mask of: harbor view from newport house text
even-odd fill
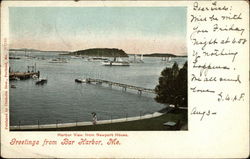
[[[9,7],[9,33],[10,37],[9,56],[9,77],[10,131],[159,131],[188,130],[188,115],[187,72],[188,74],[186,33],[187,27],[187,7],[181,7]]]

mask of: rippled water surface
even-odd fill
[[[174,58],[169,62],[161,61],[162,58],[144,57],[144,63],[133,63],[127,67],[116,67],[104,66],[99,62],[89,62],[83,59],[75,59],[68,57],[68,63],[48,63],[52,59],[59,56],[55,53],[35,53],[31,55],[37,58],[29,59],[19,55],[22,53],[14,53],[15,56],[21,56],[21,60],[10,60],[10,66],[12,70],[22,72],[27,70],[27,66],[32,65],[36,65],[37,69],[41,72],[41,77],[48,78],[48,83],[42,86],[35,85],[35,80],[32,79],[19,81],[12,81],[9,83],[16,86],[16,88],[10,88],[10,125],[20,125],[38,124],[47,124],[59,122],[91,121],[91,112],[97,112],[98,120],[105,119],[111,119],[142,115],[155,112],[163,108],[164,105],[157,103],[153,99],[155,95],[148,93],[143,93],[140,97],[137,92],[132,90],[122,91],[122,88],[113,86],[112,88],[106,85],[83,84],[75,83],[75,78],[87,78],[85,77],[97,78],[153,89],[157,84],[161,71],[166,67],[171,67],[175,60],[182,67],[187,58]],[[37,57],[42,57],[46,60],[42,60]],[[130,61],[135,57],[129,57]]]

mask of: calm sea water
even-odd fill
[[[24,53],[14,53],[15,56],[20,56],[21,60],[10,60],[10,67],[15,71],[27,71],[27,66],[36,64],[37,70],[41,71],[41,77],[48,78],[48,83],[42,86],[35,85],[36,81],[32,79],[20,81],[10,81],[10,85],[13,84],[17,88],[10,88],[10,125],[24,125],[37,124],[39,119],[40,124],[64,123],[80,121],[91,121],[91,112],[96,112],[99,120],[113,118],[111,119],[143,115],[155,112],[163,108],[164,105],[157,103],[153,99],[155,95],[148,93],[143,93],[141,96],[136,93],[138,92],[127,89],[126,93],[122,88],[113,86],[111,89],[109,86],[101,85],[83,84],[75,83],[75,78],[87,78],[85,77],[97,78],[148,88],[154,88],[158,83],[158,79],[162,70],[166,67],[171,67],[175,60],[181,67],[187,59],[185,58],[174,58],[169,62],[163,62],[160,58],[144,57],[144,63],[133,63],[128,67],[114,67],[104,66],[99,62],[91,62],[81,59],[71,59],[68,56],[68,63],[49,63],[54,57],[59,57],[58,53],[33,53],[32,56],[46,58],[43,60],[36,58],[28,59],[23,56]],[[129,58],[131,61],[134,57]]]

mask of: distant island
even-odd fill
[[[187,55],[176,55],[168,53],[151,53],[149,54],[143,54],[144,55],[142,56],[149,57],[187,57]],[[133,55],[139,55],[137,56],[143,55],[141,54],[127,54],[132,56]]]
[[[71,52],[67,55],[73,55],[90,56],[95,56],[112,57],[128,57],[128,54],[123,51],[122,49],[110,48],[93,48],[91,49],[81,50],[73,52]],[[64,55],[66,55],[65,53]]]
[[[18,49],[9,49],[9,51],[36,51],[36,52],[41,50],[32,49],[22,48]]]
[[[151,54],[145,54],[142,56],[149,57],[178,57],[176,55],[167,53],[153,53]]]
[[[63,55],[76,56],[80,55],[81,56],[87,56],[104,57],[127,57],[130,55],[142,55],[140,54],[128,54],[124,51],[122,49],[112,48],[94,48],[82,50],[74,51],[73,52],[67,51],[45,51],[41,50],[24,48],[17,49],[11,48],[13,49],[9,49],[9,51],[21,51],[29,53],[31,52],[34,53],[42,53],[40,52],[48,53],[52,52],[57,53],[59,53],[59,55]],[[143,54],[143,56],[148,57],[187,57],[187,55],[176,55],[169,53],[152,53],[148,54]]]
[[[46,53],[53,52],[58,53],[56,52],[61,53],[69,53],[69,51],[48,51],[33,49],[29,49],[25,48],[15,49],[11,48],[13,49],[9,49],[9,51],[20,51],[25,52],[29,53],[27,52],[38,53],[36,52],[40,53],[41,52]]]

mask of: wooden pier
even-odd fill
[[[34,66],[27,66],[27,71],[25,72],[14,72],[11,68],[10,66],[9,71],[9,80],[24,80],[34,77],[32,76],[36,76],[38,78],[40,77],[40,73],[39,69],[38,72],[36,68],[36,64],[35,62]]]
[[[28,79],[35,75],[38,77],[40,76],[40,72],[39,71],[37,72],[10,72],[9,74],[9,78],[10,80],[14,80],[18,78],[18,79],[23,80]]]
[[[140,95],[143,93],[141,92],[154,93],[155,95],[155,90],[153,89],[151,89],[140,87],[135,86],[126,84],[119,83],[105,80],[99,79],[87,78],[86,81],[86,83],[90,83],[103,84],[103,83],[109,85],[109,87],[115,86],[120,87],[125,91],[128,89],[137,90]]]

